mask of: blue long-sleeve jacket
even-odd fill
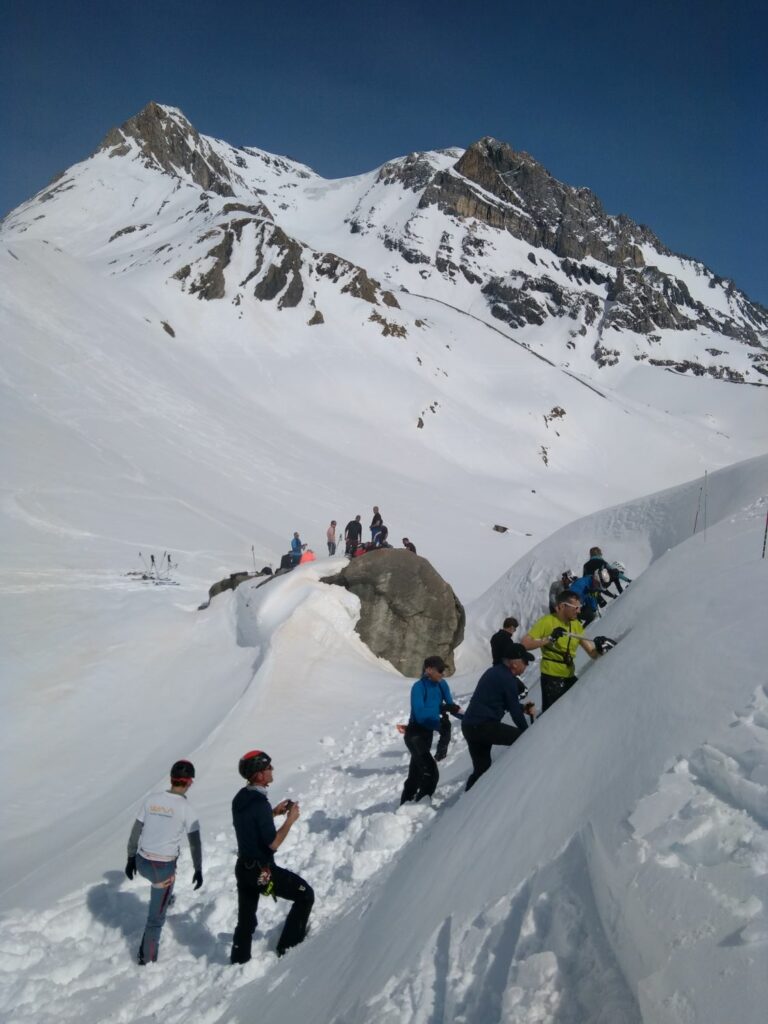
[[[571,583],[568,589],[577,594],[580,599],[585,606],[593,611],[597,609],[597,601],[595,595],[596,591],[593,581],[592,576],[585,576]]]
[[[291,550],[294,555],[301,556],[302,552],[302,543],[300,538],[293,537],[291,541]]]
[[[477,725],[487,722],[500,722],[506,711],[510,714],[516,727],[524,731],[527,727],[525,715],[518,699],[518,679],[503,662],[486,670],[480,678],[463,718],[463,725]]]
[[[455,703],[448,685],[446,681],[435,682],[424,675],[414,683],[411,690],[411,713],[410,722],[437,732],[440,728],[440,708],[442,703],[451,704]]]

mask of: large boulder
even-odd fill
[[[356,631],[374,654],[387,660],[404,675],[416,677],[420,675],[424,658],[430,655],[439,655],[445,660],[450,672],[454,672],[453,651],[464,638],[465,612],[454,592],[427,560],[404,549],[379,549],[354,559],[337,574],[324,578],[323,582],[343,586],[360,598],[361,612]]]

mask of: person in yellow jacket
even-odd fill
[[[543,616],[530,628],[521,641],[523,647],[527,650],[541,649],[541,677],[542,713],[572,687],[577,680],[574,667],[575,654],[580,646],[593,660],[602,655],[601,642],[604,638],[597,638],[594,642],[582,636],[584,628],[578,620],[581,607],[580,597],[572,591],[566,589],[557,596],[554,613]]]

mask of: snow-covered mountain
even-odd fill
[[[118,129],[112,130],[90,160],[71,169],[5,220],[9,241],[17,234],[58,241],[72,251],[106,259],[116,275],[155,265],[191,295],[241,306],[255,299],[302,310],[315,325],[330,314],[326,287],[368,300],[384,333],[404,338],[418,331],[414,316],[393,314],[399,304],[391,289],[414,291],[513,330],[515,339],[563,365],[585,372],[632,361],[731,380],[753,382],[768,374],[768,311],[696,260],[672,253],[648,228],[606,212],[592,191],[559,183],[534,158],[488,137],[467,148],[411,154],[358,177],[329,182],[294,161],[200,136],[180,111],[153,103]]]

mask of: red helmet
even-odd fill
[[[271,766],[271,758],[266,752],[258,750],[252,750],[243,755],[239,762],[238,769],[241,776],[248,781],[256,774],[263,771]]]

